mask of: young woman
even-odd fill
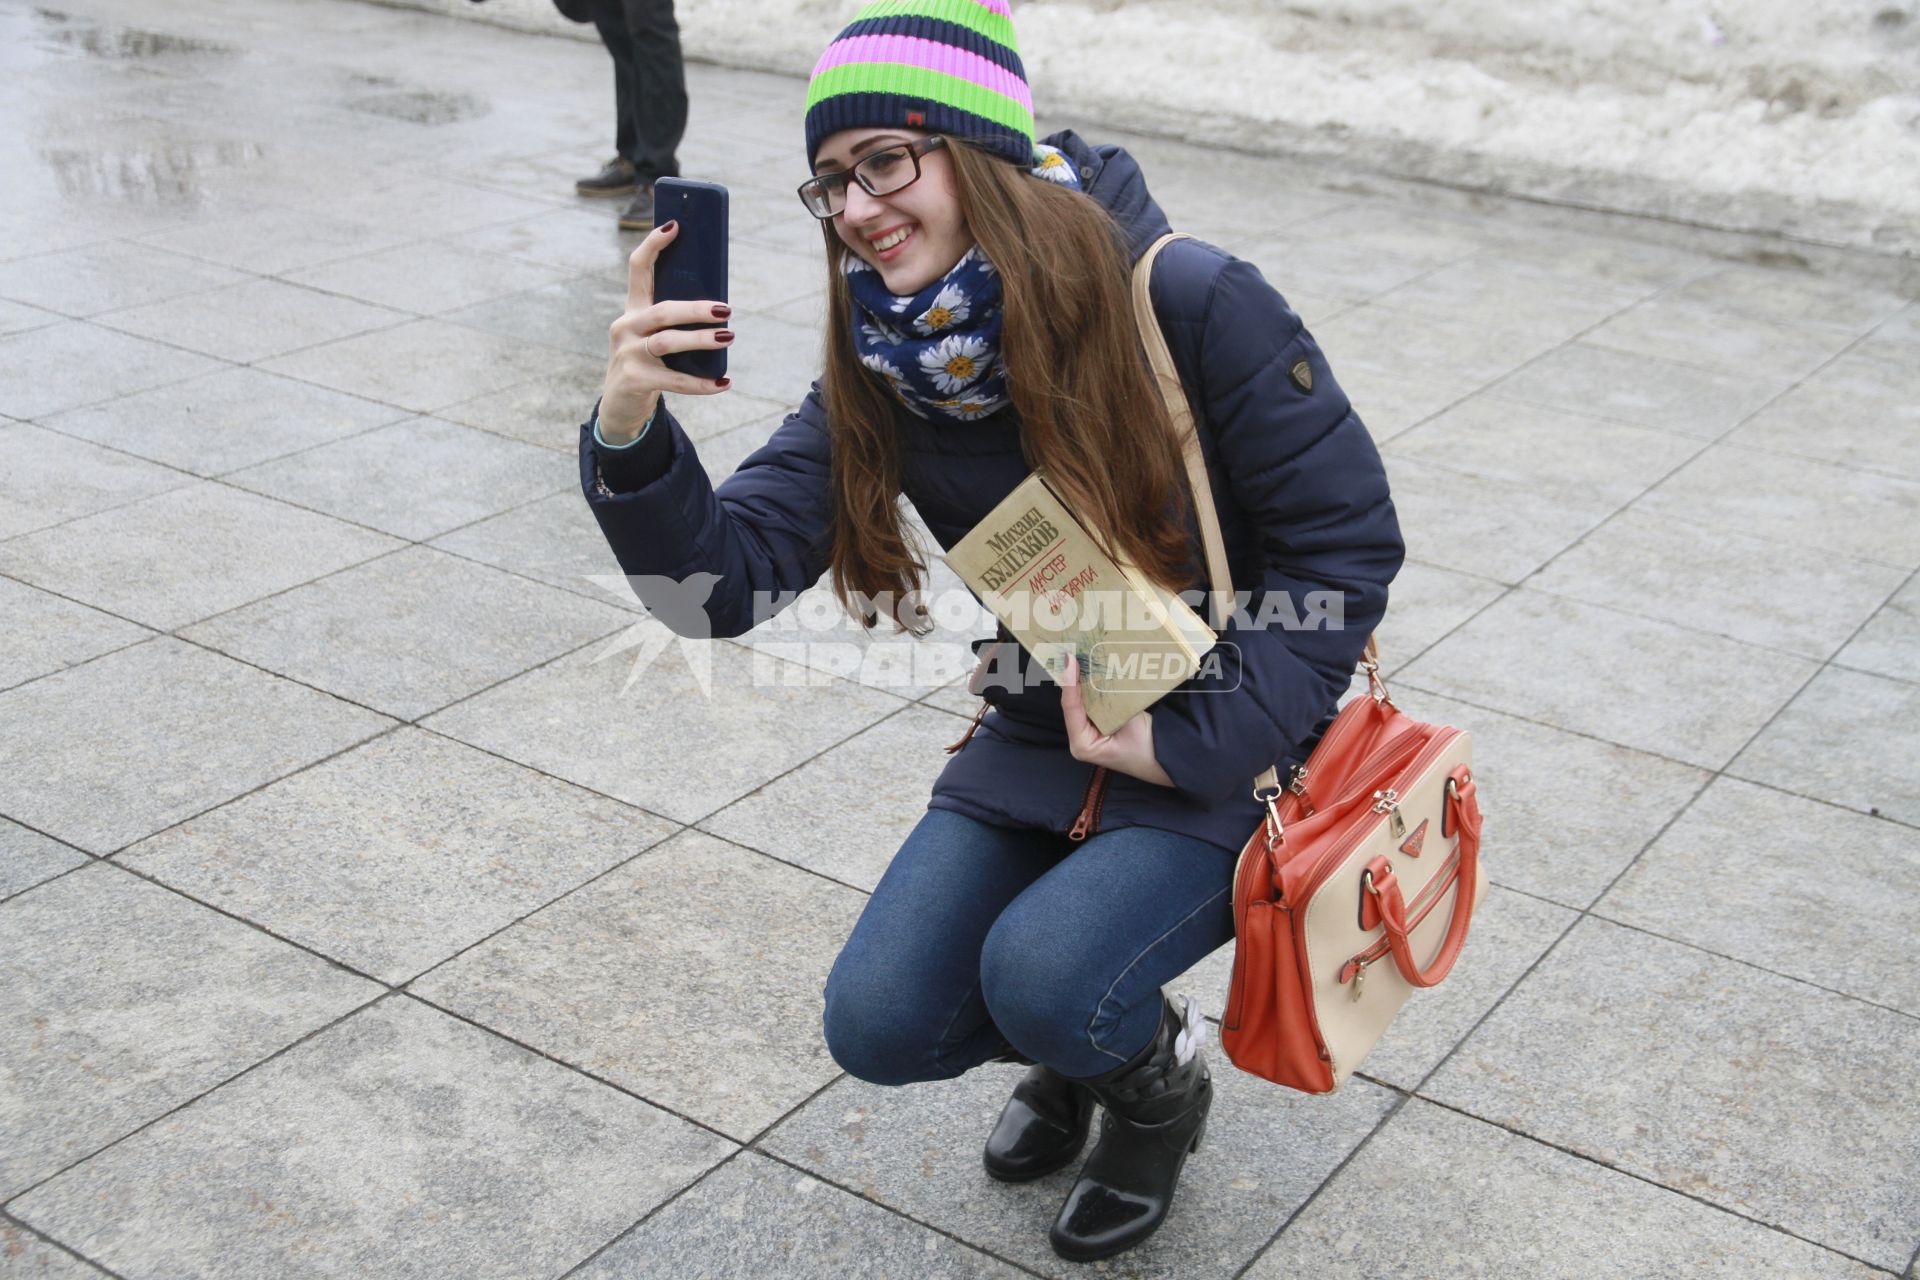
[[[954,1077],[990,1060],[1032,1063],[986,1143],[986,1172],[1006,1182],[1040,1178],[1077,1158],[1097,1101],[1103,1129],[1050,1234],[1055,1250],[1072,1259],[1104,1258],[1141,1242],[1164,1220],[1186,1155],[1199,1147],[1213,1094],[1192,1006],[1176,1011],[1161,987],[1230,939],[1234,858],[1261,815],[1249,782],[1265,766],[1303,761],[1330,717],[1384,605],[1404,552],[1378,453],[1300,320],[1253,266],[1193,239],[1169,244],[1152,269],[1151,298],[1195,414],[1235,585],[1252,596],[1222,629],[1221,661],[1107,737],[1088,722],[1073,676],[1054,684],[1002,629],[976,675],[992,707],[951,760],[840,954],[825,989],[825,1041],[849,1073],[886,1086]],[[652,262],[679,228],[660,226],[632,254],[629,307],[615,324],[603,397],[581,434],[582,487],[628,575],[720,575],[700,614],[664,617],[676,631],[739,635],[829,570],[838,595],[871,627],[870,600],[904,598],[923,581],[924,561],[903,530],[897,500],[904,493],[944,548],[960,538],[1036,466],[1117,555],[1175,591],[1207,586],[1178,443],[1138,341],[1129,290],[1131,263],[1169,227],[1128,154],[1063,132],[1038,143],[1005,0],[891,0],[866,6],[820,58],[807,95],[805,210],[822,222],[830,303],[824,375],[803,403],[716,491],[661,394],[718,395],[728,386],[668,371],[661,357],[731,343],[732,331],[675,329],[728,317],[724,305],[651,301]],[[1261,624],[1306,614],[1316,591],[1338,625],[1304,629]]]

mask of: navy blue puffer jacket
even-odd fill
[[[1151,708],[1155,755],[1176,786],[1167,788],[1103,770],[1073,759],[1067,748],[1057,686],[1047,682],[989,694],[993,709],[937,779],[929,804],[1002,825],[1066,831],[1094,798],[1099,830],[1138,825],[1174,830],[1238,851],[1262,812],[1251,796],[1251,780],[1265,765],[1303,761],[1330,718],[1372,630],[1385,612],[1388,585],[1403,560],[1403,545],[1379,454],[1300,319],[1253,266],[1200,241],[1170,243],[1154,264],[1151,298],[1195,412],[1235,587],[1252,598],[1223,634],[1222,665],[1173,691]],[[681,427],[663,407],[651,430],[671,433],[665,473],[631,493],[611,493],[598,484],[590,430],[581,434],[582,480],[587,499],[625,573],[680,578],[702,571],[721,575],[705,608],[713,636],[739,635],[757,624],[755,600],[791,599],[827,569],[830,447],[824,404],[818,388],[715,490]],[[1011,409],[975,423],[935,423],[900,411],[903,490],[943,549],[952,545],[1028,474]],[[1113,146],[1091,147],[1070,131],[1049,137],[1082,169],[1085,190],[1113,213],[1137,256],[1169,228],[1130,155]],[[1306,617],[1313,592],[1337,592],[1344,603],[1341,629],[1245,625],[1264,616]],[[1311,380],[1289,375],[1303,359]]]

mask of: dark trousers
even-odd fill
[[[679,173],[676,151],[685,131],[688,109],[681,49],[672,0],[592,0],[593,22],[615,65],[618,154],[632,162],[642,182]]]

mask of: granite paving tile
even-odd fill
[[[506,296],[499,296],[443,314],[446,321],[514,340],[605,361],[609,348],[609,327],[625,310],[628,286],[626,273],[610,271],[573,276]]]
[[[561,358],[554,363],[553,371],[519,384],[441,409],[437,417],[569,454],[578,452],[580,424],[589,417],[598,399],[606,368],[605,358]]]
[[[504,295],[544,286],[565,278],[565,270],[429,241],[422,242],[288,272],[284,278],[296,284],[418,315],[440,314]],[[418,215],[410,208],[407,217]]]
[[[0,1218],[0,1274],[11,1280],[106,1280],[106,1273],[37,1237],[11,1220]]]
[[[1920,827],[1920,773],[1912,763],[1920,758],[1920,684],[1830,666],[1819,674],[1726,769],[1731,774]]]
[[[1684,627],[1818,659],[1829,658],[1908,576],[1901,568],[1719,529],[1715,526],[1648,515],[1636,508],[1627,510],[1568,550],[1527,581],[1528,589],[1604,605]]]
[[[423,540],[551,493],[578,479],[575,461],[554,451],[434,418],[416,417],[229,474],[228,483],[408,539]]]
[[[569,272],[605,271],[614,276],[625,276],[629,257],[638,242],[638,236],[623,236],[616,224],[617,210],[568,208],[556,210],[447,237],[442,242],[452,247],[511,257]]]
[[[1920,579],[1910,579],[1906,585],[1886,602],[1834,658],[1835,664],[1920,683]]]
[[[417,234],[404,223],[381,225],[364,220],[338,217],[313,204],[248,211],[230,217],[195,220],[176,228],[142,236],[143,242],[165,250],[260,275],[272,275],[336,259],[359,255],[414,239]]]
[[[1920,482],[1873,474],[1770,451],[1721,443],[1702,453],[1636,502],[1636,509],[1649,514],[1703,522],[1735,531],[1913,569],[1920,561]]]
[[[1331,1183],[1246,1274],[1249,1280],[1278,1280],[1289,1275],[1400,1274],[1434,1278],[1480,1276],[1684,1277],[1688,1280],[1739,1280],[1761,1274],[1837,1280],[1865,1280],[1880,1273],[1850,1259],[1465,1116],[1416,1100],[1399,1113]]]
[[[48,837],[0,817],[0,899],[12,897],[89,861],[87,856]]]
[[[182,637],[393,716],[410,721],[623,626],[632,619],[625,611],[418,545],[358,565],[182,630]]]
[[[808,389],[802,386],[798,395],[788,399],[771,399],[746,393],[734,388],[716,395],[691,396],[677,395],[667,397],[668,409],[693,441],[703,443],[742,427],[756,424],[767,437],[791,413],[796,411]],[[599,389],[596,381],[593,398],[597,398]],[[587,408],[592,409],[592,398],[588,399]]]
[[[214,476],[405,418],[406,411],[249,368],[231,368],[95,405],[46,416],[41,421],[51,429],[205,477]]]
[[[1384,452],[1482,478],[1531,489],[1548,496],[1587,496],[1616,505],[1626,503],[1673,471],[1702,448],[1700,441],[1482,394],[1460,402],[1387,443]]]
[[[192,258],[125,241],[107,241],[81,248],[16,259],[0,267],[0,296],[71,317],[84,317],[113,309],[148,303],[246,281],[244,274]]]
[[[1377,300],[1350,309],[1317,327],[1316,336],[1336,372],[1352,364],[1371,366],[1392,373],[1483,384],[1498,378],[1557,345],[1557,337],[1460,318],[1449,319],[1393,308]]]
[[[891,1280],[906,1273],[927,1280],[970,1280],[974,1277],[1016,1278],[1026,1273],[779,1162],[749,1151],[722,1166],[575,1274],[581,1280],[614,1280],[658,1276],[703,1277],[712,1280],[757,1280],[768,1275],[790,1280]]]
[[[0,298],[0,336],[41,328],[60,322],[64,318],[58,313],[24,305]]]
[[[219,369],[221,365],[205,356],[114,332],[86,322],[68,321],[0,337],[0,411],[17,418],[31,419],[63,409],[98,402]]]
[[[357,1014],[13,1203],[13,1214],[123,1274],[240,1277],[287,1275],[502,1278],[560,1274],[730,1153],[730,1143],[410,999],[393,997]]]
[[[1730,266],[1690,281],[1666,295],[1674,301],[1787,324],[1830,326],[1854,335],[1864,334],[1900,311],[1909,300],[1896,294],[1863,287],[1855,283],[1781,271]]]
[[[740,312],[763,313],[808,294],[821,291],[827,281],[827,268],[817,229],[803,227],[810,251],[799,257],[788,247],[767,245],[745,239],[729,244],[728,273],[729,302]]]
[[[1842,330],[1796,323],[1788,323],[1704,306],[1667,295],[1639,304],[1582,336],[1585,343],[1644,356],[1671,358],[1677,353],[1685,353],[1687,363],[1739,373],[1767,371],[1803,378],[1845,348],[1853,339]]]
[[[0,451],[7,463],[0,471],[0,539],[9,538],[122,505],[193,482],[191,476],[23,422],[0,422]]]
[[[950,758],[943,749],[965,732],[967,722],[945,711],[917,705],[890,716],[700,822],[701,829],[870,893],[905,838],[924,813],[933,782]]]
[[[1389,681],[1396,703],[1417,719],[1462,727],[1473,734],[1474,766],[1484,817],[1483,843],[1489,882],[1575,908],[1587,908],[1688,802],[1711,777],[1704,770],[1530,721],[1467,705]]]
[[[1336,379],[1376,441],[1386,441],[1466,398],[1476,389],[1474,384],[1454,380],[1389,373],[1364,364],[1343,364],[1334,370]],[[1309,317],[1310,329],[1319,322]]]
[[[733,386],[748,395],[788,406],[798,406],[824,367],[823,330],[792,325],[765,315],[743,318],[733,327],[739,336],[729,349],[728,363]]]
[[[990,1065],[953,1081],[884,1089],[848,1077],[815,1099],[760,1144],[763,1149],[1048,1277],[1087,1275],[1085,1265],[1066,1262],[1052,1253],[1046,1235],[1077,1172],[1077,1164],[1027,1185],[1007,1185],[990,1180],[980,1165],[980,1147],[1023,1069]],[[1097,1273],[1136,1277],[1225,1278],[1234,1275],[1394,1105],[1395,1093],[1355,1080],[1330,1097],[1308,1098],[1239,1072],[1209,1046],[1216,1096],[1202,1148],[1186,1164],[1172,1213],[1151,1239]]]
[[[1730,442],[1881,472],[1911,480],[1920,480],[1920,370],[1910,361],[1902,363],[1848,352],[1764,408],[1729,437]]]
[[[1578,342],[1561,345],[1508,376],[1495,386],[1499,397],[1613,419],[1622,423],[1709,440],[1720,438],[1793,383],[1791,375],[1759,369],[1737,374]]]
[[[570,785],[415,729],[399,730],[140,842],[118,855],[125,865],[393,985],[402,983],[671,834],[671,825]]]
[[[979,708],[981,699],[973,695],[967,688],[967,677],[962,676],[959,680],[947,684],[918,700],[923,705],[948,711],[971,721]]]
[[[1721,776],[1644,854],[1593,909],[1597,914],[1920,1017],[1920,961],[1910,943],[1920,932],[1920,830]],[[1739,875],[1727,875],[1727,853],[1739,848]]]
[[[1545,276],[1667,289],[1724,266],[1721,261],[1677,247],[1591,233],[1577,228],[1522,227],[1495,221],[1492,231],[1498,256],[1513,269]]]
[[[839,1072],[821,1036],[822,992],[831,965],[865,901],[862,894],[699,832],[684,832],[416,981],[412,989],[426,999],[738,1139],[749,1139],[832,1080]]]
[[[1438,1101],[1892,1270],[1907,1264],[1920,1218],[1920,1169],[1910,1157],[1920,1138],[1920,1080],[1883,1068],[1920,1052],[1920,1021],[1646,934],[1591,919],[1584,921],[1456,1053],[1424,1090]]]
[[[561,491],[490,518],[470,524],[434,539],[431,545],[469,559],[584,596],[588,599],[636,613],[645,613],[645,607],[630,590],[618,562],[577,487]]]
[[[1654,292],[1654,287],[1552,277],[1514,269],[1496,255],[1480,254],[1438,269],[1392,289],[1377,299],[1383,305],[1449,319],[1463,316],[1531,330],[1565,340],[1601,322]]]
[[[656,620],[647,617],[613,640],[578,651],[428,717],[424,726],[668,817],[692,823],[902,706],[901,698],[844,681],[818,686],[807,668],[752,656],[735,645],[677,638]],[[756,684],[756,670],[778,682]]]
[[[1389,254],[1422,264],[1429,271],[1470,256],[1498,241],[1492,222],[1384,199],[1361,199],[1335,207],[1322,214],[1289,223],[1288,234],[1328,240],[1366,251]]]
[[[1667,623],[1521,588],[1482,612],[1399,673],[1400,683],[1707,768],[1723,766],[1800,688],[1818,668],[1808,660],[1692,631]]]
[[[1390,586],[1390,606],[1376,633],[1383,673],[1390,675],[1504,593],[1508,588],[1495,582],[1416,561],[1405,562]]]
[[[408,314],[276,280],[255,281],[119,310],[96,317],[96,324],[242,364],[366,332],[390,328],[411,318]]]
[[[1311,236],[1297,228],[1288,234],[1255,239],[1238,251],[1239,256],[1258,265],[1264,277],[1286,297],[1298,289],[1347,304],[1371,300],[1433,269],[1421,261],[1321,237]]]
[[[9,995],[0,1015],[0,1111],[9,1139],[0,1153],[0,1195],[12,1197],[378,994],[378,986],[111,866],[97,864],[0,903],[0,971]]]
[[[1616,505],[1594,495],[1564,492],[1546,495],[1529,486],[1471,475],[1388,453],[1383,456],[1408,556],[1428,564],[1508,584],[1519,583],[1614,512]]]
[[[547,203],[485,189],[468,182],[448,181],[429,174],[384,172],[371,182],[356,184],[335,193],[329,212],[383,226],[402,225],[410,227],[418,237],[438,238],[462,231],[537,215],[552,207]],[[430,254],[437,246],[432,239],[423,239],[405,248]]]
[[[0,650],[0,690],[73,666],[152,635],[148,629],[10,579],[0,578],[0,616],[7,619],[7,646]]]
[[[393,548],[396,542],[384,535],[212,481],[196,481],[146,499],[0,543],[0,571],[158,629],[171,629],[237,606]]]
[[[518,384],[563,367],[564,356],[550,348],[510,340],[432,318],[323,345],[271,360],[262,367],[324,386],[424,413]]]
[[[0,812],[90,853],[105,854],[377,733],[392,721],[178,640],[162,636],[0,694]]]

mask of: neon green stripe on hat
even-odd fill
[[[1035,129],[1032,113],[1022,104],[1009,97],[963,79],[934,71],[888,63],[851,63],[825,71],[811,82],[807,98],[807,107],[827,98],[855,93],[880,93],[937,103],[974,114],[999,125],[1031,137]]]

